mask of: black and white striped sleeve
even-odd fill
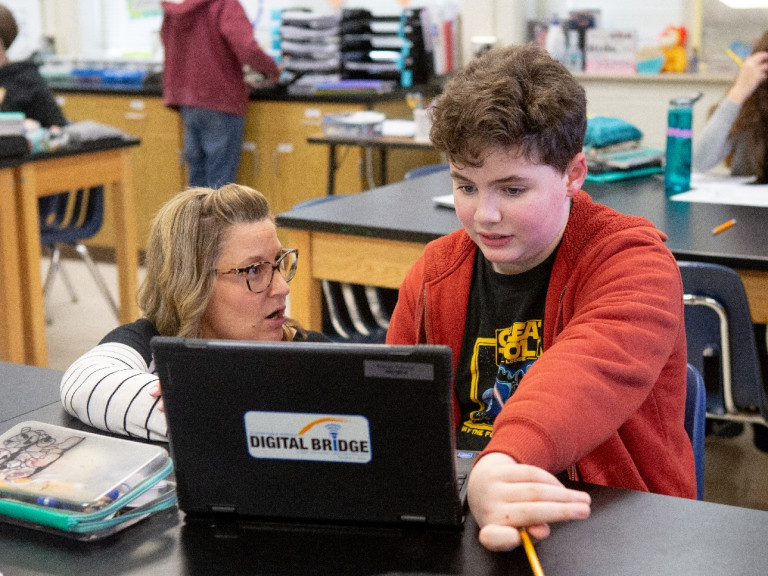
[[[62,379],[60,390],[61,399],[65,410],[88,425],[110,432],[157,441],[167,441],[167,429],[165,416],[158,408],[158,399],[150,395],[149,390],[160,380],[153,372],[154,367],[149,352],[149,343],[153,330],[147,330],[145,325],[134,324],[120,327],[103,339],[101,343],[77,359],[66,371]]]

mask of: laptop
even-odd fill
[[[154,337],[151,344],[162,387],[180,508],[190,517],[211,516],[285,522],[374,524],[387,525],[414,524],[461,527],[465,515],[466,478],[478,453],[456,450],[451,387],[451,352],[448,346],[395,346],[379,344],[232,341]]]

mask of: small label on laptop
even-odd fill
[[[408,379],[413,380],[430,381],[434,381],[434,367],[431,363],[381,360],[364,360],[364,377],[371,378]]]
[[[368,463],[371,459],[371,443],[368,419],[362,416],[356,415],[322,414],[282,412],[248,411],[244,417],[246,437],[249,454],[255,458],[297,460],[328,461],[348,463]]]

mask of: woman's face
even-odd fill
[[[275,270],[269,287],[261,293],[250,292],[244,275],[216,273],[212,294],[201,320],[201,334],[202,338],[277,341],[282,340],[285,317],[286,299],[290,291],[289,286],[279,271]],[[224,236],[221,254],[214,267],[221,272],[244,267],[260,262],[275,262],[282,248],[276,233],[275,225],[270,219],[232,225]]]

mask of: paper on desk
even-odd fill
[[[742,177],[722,176],[709,174],[693,173],[691,177],[691,190],[671,196],[670,199],[676,201],[709,203],[729,205],[738,205],[762,207],[768,207],[768,185],[754,185],[748,184],[756,178],[752,176]]]
[[[382,127],[382,136],[403,137],[413,137],[415,132],[415,125],[413,120],[388,119],[390,120],[384,120]]]
[[[455,208],[454,202],[454,198],[453,194],[447,194],[445,195],[434,196],[432,199],[437,205],[450,208]]]

